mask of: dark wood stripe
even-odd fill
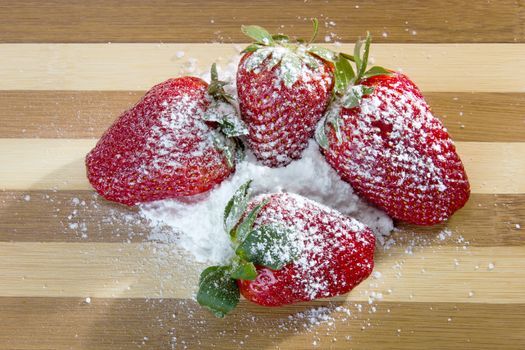
[[[0,349],[129,349],[134,348],[157,349],[274,349],[311,349],[317,347],[323,349],[493,349],[522,349],[525,341],[525,304],[425,303],[410,302],[402,303],[377,302],[374,313],[369,305],[364,305],[360,313],[355,305],[339,305],[351,311],[350,317],[339,312],[325,313],[336,320],[332,324],[323,321],[320,325],[312,324],[308,318],[300,318],[296,315],[301,312],[307,314],[314,307],[336,307],[326,302],[318,302],[279,308],[262,308],[242,301],[237,310],[225,319],[216,319],[191,300],[93,299],[90,304],[79,298],[17,298],[5,297],[0,299],[2,314],[0,321]]]
[[[454,140],[461,141],[504,142],[525,142],[525,94],[517,93],[461,93],[447,92],[445,93],[425,93],[425,97],[435,113],[444,123]]]
[[[310,37],[311,29],[308,20],[313,17],[319,17],[322,23],[319,40],[333,32],[338,34],[343,42],[351,42],[368,30],[377,42],[525,42],[523,26],[525,17],[523,1],[507,0],[490,1],[478,0],[468,2],[431,0],[427,1],[412,0],[397,2],[382,0],[369,1],[349,0],[336,0],[326,1],[314,0],[271,1],[267,0],[249,1],[221,0],[205,1],[118,1],[114,0],[70,1],[61,0],[49,1],[22,1],[8,0],[0,2],[0,42],[185,42],[242,41],[246,40],[239,30],[241,24],[260,24],[275,32],[282,31],[306,37]],[[337,25],[325,27],[324,22],[332,21]]]
[[[32,191],[28,192],[0,192],[0,241],[49,242],[145,242],[151,230],[146,221],[137,214],[137,208],[131,208],[115,203],[106,201],[91,191]]]
[[[0,138],[98,138],[120,113],[134,104],[141,98],[144,92],[130,91],[0,91],[0,129]],[[517,93],[456,93],[452,92],[440,93],[433,92],[425,94],[436,115],[440,116],[456,141],[519,142],[525,141],[525,124],[524,120],[525,94]]]
[[[144,242],[151,231],[144,219],[140,218],[135,208],[129,208],[103,200],[89,191],[62,191],[58,192],[35,191],[31,192],[0,192],[0,241],[49,242]],[[500,195],[474,194],[466,206],[452,217],[448,223],[429,227],[420,227],[403,224],[397,224],[401,231],[394,234],[395,240],[399,246],[411,243],[419,245],[457,245],[462,238],[472,246],[516,246],[525,244],[525,195]],[[439,235],[447,227],[453,232],[451,236],[442,235],[445,239],[441,240]],[[516,223],[523,227],[517,230]]]

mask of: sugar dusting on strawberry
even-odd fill
[[[244,27],[244,32],[257,41],[245,50],[237,71],[237,86],[241,116],[248,126],[249,130],[247,141],[255,156],[265,165],[275,167],[288,165],[292,160],[300,158],[314,132],[316,124],[322,116],[329,102],[334,82],[333,75],[333,64],[315,55],[314,46],[292,42],[286,35],[270,35],[265,29],[255,26]],[[317,25],[315,21],[315,34],[317,31]]]
[[[469,183],[463,165],[447,132],[440,121],[433,114],[417,86],[404,75],[376,67],[367,70],[370,36],[363,42],[358,42],[353,56],[342,54],[341,60],[347,59],[356,63],[356,72],[348,63],[336,73],[346,75],[349,84],[338,91],[337,98],[318,127],[316,137],[328,162],[361,196],[385,211],[394,218],[415,224],[426,225],[436,224],[447,219],[467,202],[470,192]],[[362,54],[361,47],[364,43],[364,50]]]
[[[342,176],[346,180],[350,182],[354,189],[395,218],[418,224],[434,224],[445,220],[454,212],[463,206],[469,195],[469,184],[461,161],[458,156],[452,141],[440,121],[434,117],[419,90],[406,76],[398,73],[392,76],[377,76],[363,80],[362,84],[375,87],[370,95],[363,97],[361,104],[358,108],[350,109],[343,108],[341,132],[345,141],[338,144],[334,131],[330,135],[330,148],[325,152],[327,159]]]
[[[130,205],[162,199],[185,197],[208,191],[229,176],[234,170],[236,143],[227,138],[238,136],[234,131],[239,127],[238,123],[229,122],[226,129],[223,119],[235,113],[235,109],[224,100],[218,100],[210,94],[224,94],[220,87],[213,91],[214,84],[218,84],[216,79],[209,85],[201,79],[192,76],[168,80],[153,87],[137,104],[120,116],[101,138],[95,147],[86,157],[86,163],[88,179],[97,192],[107,199]]]
[[[294,236],[294,243],[301,252],[297,259],[279,271],[264,267],[257,267],[257,276],[255,280],[239,280],[240,290],[244,297],[261,305],[274,306],[335,296],[346,293],[371,274],[373,263],[375,237],[371,230],[356,220],[342,215],[336,211],[295,194],[283,193],[279,194],[257,196],[248,207],[249,209],[267,199],[268,203],[260,212],[254,227],[270,224],[280,224],[290,229]]]
[[[375,237],[371,230],[361,223],[334,210],[299,195],[288,193],[264,194],[251,200],[250,180],[239,188],[227,204],[224,213],[224,229],[232,242],[234,254],[226,264],[208,267],[201,273],[197,301],[219,317],[223,317],[234,309],[238,303],[241,294],[248,300],[264,306],[277,306],[339,295],[348,292],[371,274],[373,267]]]

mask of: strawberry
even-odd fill
[[[222,86],[226,84],[218,80],[216,68],[212,65],[212,83],[209,85],[201,79],[193,77],[185,77],[170,79],[155,86],[134,106],[122,114],[103,135],[97,144],[86,157],[87,176],[91,184],[100,195],[107,199],[129,205],[168,198],[174,198],[195,195],[209,190],[229,176],[234,170],[236,153],[239,149],[236,137],[247,132],[241,121],[236,119],[236,109],[230,104],[231,96],[227,95]]]
[[[293,42],[285,35],[271,35],[263,28],[256,26],[243,26],[242,31],[256,41],[244,50],[237,70],[237,87],[241,116],[249,130],[247,141],[256,158],[266,165],[272,167],[284,166],[301,157],[302,151],[307,147],[308,139],[312,137],[317,123],[323,115],[330,100],[334,83],[332,53],[325,49],[311,45],[317,33],[317,20],[314,20],[314,35],[308,44],[303,41]]]
[[[331,106],[325,118],[319,125],[316,137],[327,160],[343,179],[351,184],[357,193],[383,210],[393,218],[419,225],[431,225],[444,221],[468,201],[470,190],[466,173],[454,145],[442,123],[433,115],[420,90],[407,76],[375,66],[366,72],[370,39],[369,35],[364,43],[364,52],[361,58],[362,41],[357,44],[354,56],[344,55],[356,63],[356,74],[351,67],[346,72],[350,86]]]
[[[223,316],[234,308],[238,302],[240,293],[248,300],[263,306],[279,306],[299,302],[340,295],[348,292],[372,273],[375,242],[375,237],[371,230],[359,222],[325,206],[298,195],[287,193],[280,193],[261,195],[248,202],[249,192],[249,182],[241,187],[228,205],[225,212],[225,227],[234,242],[235,255],[229,266],[213,266],[204,270],[201,276],[199,292],[197,298],[200,304],[210,308],[217,316]]]

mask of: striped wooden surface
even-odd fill
[[[428,348],[521,349],[525,347],[525,5],[523,1],[385,1],[206,1],[0,1],[0,176],[0,349],[233,349],[237,348],[292,349],[424,349]],[[377,63],[405,71],[416,81],[455,139],[471,180],[473,193],[470,202],[447,223],[426,229],[399,223],[392,248],[376,252],[379,278],[370,278],[347,296],[277,309],[260,308],[243,301],[238,309],[226,320],[216,320],[192,301],[198,270],[202,267],[172,245],[148,241],[149,228],[135,211],[94,197],[85,179],[82,158],[113,119],[142,95],[152,84],[193,69],[203,71],[214,60],[227,65],[239,46],[227,43],[244,41],[237,28],[244,23],[256,23],[305,36],[310,29],[304,18],[319,17],[323,23],[320,41],[333,32],[347,50],[356,36],[369,29],[377,43],[371,53]],[[315,325],[302,315],[328,306],[330,319]],[[369,305],[369,296],[383,295]],[[184,51],[184,57],[177,58],[176,51]],[[448,227],[451,237],[442,233]]]

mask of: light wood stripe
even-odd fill
[[[84,158],[87,153],[95,144],[97,140],[89,139],[0,139],[0,164],[9,164],[9,166],[0,168],[0,188],[7,190],[48,190],[52,189],[69,190],[83,190],[91,189],[85,175]],[[525,143],[505,143],[457,142],[457,148],[468,172],[472,193],[489,193],[508,194],[525,193]]]
[[[188,71],[187,66],[188,57],[197,59],[197,71],[208,71],[211,63],[215,61],[224,66],[241,46],[225,44],[3,44],[0,47],[0,90],[146,90],[155,84]],[[378,44],[373,46],[371,55],[376,63],[395,69],[403,69],[424,91],[435,92],[525,92],[525,44]],[[351,51],[353,45],[343,44],[338,50]],[[177,59],[176,53],[181,50],[185,51],[185,58]]]
[[[282,308],[261,308],[242,301],[236,311],[224,319],[216,319],[193,302],[174,300],[102,299],[94,298],[89,305],[79,298],[0,298],[0,307],[2,314],[0,332],[0,349],[97,349],[106,350],[139,348],[154,349],[255,349],[263,347],[267,349],[299,350],[316,348],[323,349],[415,349],[522,349],[525,341],[525,327],[522,320],[525,315],[525,304],[503,305],[499,304],[443,303],[436,302],[422,303],[398,303],[382,302],[376,303],[376,313],[371,313],[368,305],[363,305],[363,312],[358,312],[355,306],[342,304],[353,313],[345,317],[336,311],[330,315],[337,320],[332,325],[325,323],[307,330],[303,324],[310,321],[287,318],[316,306],[327,305],[321,303],[296,305]],[[317,348],[312,344],[317,339]]]
[[[151,229],[138,214],[136,208],[131,208],[103,200],[91,191],[43,191],[13,192],[0,192],[0,242],[107,242],[124,243],[129,242],[140,243],[148,240]],[[503,195],[473,194],[465,207],[454,215],[447,223],[429,227],[413,226],[400,223],[396,226],[402,231],[394,233],[393,237],[399,246],[405,246],[412,243],[457,246],[460,236],[472,246],[480,247],[499,246],[525,246],[525,195]],[[441,240],[438,236],[446,227],[452,231],[452,237]],[[29,195],[29,201],[24,200]]]
[[[177,252],[175,246],[146,243],[139,244],[97,243],[4,243],[0,244],[0,296],[43,297],[53,297],[164,298],[190,298],[196,289],[199,274],[204,265],[195,263],[185,255]],[[337,297],[333,300],[367,301],[371,291],[384,293],[384,301],[450,302],[525,303],[525,296],[522,292],[525,287],[525,247],[470,247],[464,251],[456,247],[415,247],[412,254],[405,253],[405,248],[391,248],[385,252],[377,251],[375,261],[375,270],[383,273],[379,280],[370,278],[348,295]],[[487,268],[491,262],[497,266],[491,271]],[[471,290],[477,294],[475,298],[468,297]],[[435,288],[440,285],[447,288]],[[459,265],[455,266],[455,258]]]
[[[307,18],[318,17],[321,21],[320,41],[327,33],[336,32],[344,40],[353,42],[355,37],[369,31],[380,41],[397,42],[524,42],[523,24],[525,18],[520,1],[500,0],[496,2],[470,1],[467,11],[463,2],[430,0],[425,2],[410,0],[397,3],[385,0],[367,1],[343,0],[319,1],[289,0],[285,3],[265,0],[240,2],[235,0],[198,2],[190,1],[126,1],[124,6],[120,1],[56,1],[37,2],[3,1],[0,8],[4,14],[0,26],[0,40],[4,42],[204,42],[220,40],[244,40],[239,28],[241,24],[260,24],[274,31],[281,31],[306,37],[312,34]],[[336,27],[324,28],[325,18],[336,23]],[[383,31],[389,35],[385,39],[382,35]]]
[[[0,110],[0,138],[86,138],[99,137],[118,115],[135,104],[144,95],[142,91],[22,91],[0,91],[0,105],[6,106]],[[511,142],[525,142],[525,124],[524,119],[525,93],[475,93],[429,92],[424,95],[437,116],[441,118],[451,134],[456,141]]]

